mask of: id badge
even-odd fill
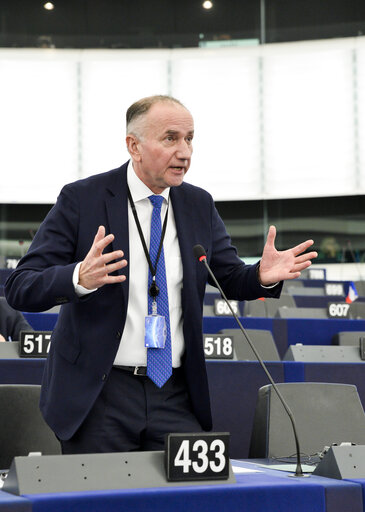
[[[166,332],[166,324],[165,317],[160,315],[149,315],[145,317],[145,347],[150,348],[165,348]]]

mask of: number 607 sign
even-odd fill
[[[328,317],[333,318],[348,318],[349,316],[350,309],[350,305],[346,303],[329,303],[328,306]]]

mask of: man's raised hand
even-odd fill
[[[276,230],[275,226],[270,226],[260,265],[259,274],[260,283],[265,286],[287,279],[294,279],[300,276],[300,272],[311,265],[311,260],[317,257],[317,253],[314,251],[308,253],[304,252],[314,243],[313,240],[308,240],[290,249],[283,251],[276,251],[275,244]]]
[[[126,266],[128,262],[123,258],[124,254],[122,250],[118,250],[108,253],[103,254],[104,249],[114,240],[114,234],[105,235],[105,226],[99,226],[92,245],[87,255],[81,264],[79,272],[79,280],[78,284],[90,290],[104,286],[106,284],[113,284],[125,281],[126,277],[122,275],[111,276],[110,274]]]

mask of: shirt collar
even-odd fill
[[[134,203],[145,199],[152,195],[153,193],[140,179],[136,174],[134,170],[132,160],[130,160],[128,165],[127,172],[127,181]],[[161,194],[164,198],[166,202],[168,202],[170,190],[170,187],[167,187]]]

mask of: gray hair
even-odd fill
[[[157,103],[172,103],[180,106],[186,108],[180,101],[175,98],[171,96],[165,95],[155,95],[146,97],[139,100],[132,104],[128,109],[126,113],[126,128],[127,134],[132,134],[142,139],[142,133],[141,118],[146,115],[152,106]]]

